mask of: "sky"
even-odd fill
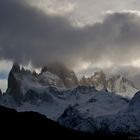
[[[140,0],[103,0],[50,0],[0,0],[0,72],[0,88],[5,91],[7,84],[7,77],[12,65],[13,60],[23,65],[31,65],[35,68],[40,68],[41,66],[51,62],[58,61],[63,63],[75,71],[78,76],[86,75],[88,76],[93,74],[96,70],[101,69],[108,73],[117,74],[121,74],[133,81],[138,88],[140,88],[140,32]]]

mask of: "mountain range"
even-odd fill
[[[128,134],[136,136],[140,135],[140,128],[139,113],[140,100],[139,96],[140,94],[135,87],[133,83],[126,78],[120,75],[112,75],[107,77],[103,71],[99,71],[90,77],[86,77],[84,76],[80,79],[77,78],[76,74],[65,66],[59,63],[51,64],[42,67],[41,72],[37,73],[34,71],[27,70],[23,68],[20,68],[19,64],[14,63],[12,68],[9,74],[8,81],[8,85],[6,93],[0,94],[0,104],[7,107],[13,108],[20,112],[25,111],[34,111],[43,114],[48,118],[52,120],[56,121],[63,126],[72,129],[80,131],[87,132],[95,134],[97,131],[100,132],[117,135],[122,134]]]

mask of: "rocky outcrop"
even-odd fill
[[[63,79],[61,79],[56,75],[48,71],[44,72],[41,72],[43,73],[39,74],[38,78],[38,82],[43,86],[52,86],[61,88],[65,88],[65,86],[62,80]]]
[[[27,102],[33,104],[38,105],[44,102],[51,103],[56,102],[52,99],[54,98],[48,93],[44,91],[45,92],[40,92],[40,93],[34,90],[28,90],[25,95],[24,98],[24,102]]]
[[[86,117],[82,116],[82,115],[78,110],[71,106],[70,106],[67,108],[66,109],[62,115],[58,120],[59,124],[60,124],[65,127],[68,128],[73,129],[79,131],[94,133],[96,130],[96,126],[95,122],[92,118],[88,117]]]
[[[3,93],[2,92],[0,88],[0,98],[1,98]]]
[[[131,86],[129,87],[136,89],[133,83],[124,77],[119,75],[115,75],[117,76],[112,76],[108,78],[110,79],[107,79],[107,86],[110,91],[124,93],[122,92],[127,92],[127,86]]]
[[[138,91],[132,99],[130,103],[129,108],[132,112],[133,111],[139,110],[140,104],[140,91]],[[140,111],[138,112],[140,113]],[[139,114],[139,115],[140,115],[140,114]]]
[[[8,87],[6,93],[7,93],[14,97],[14,98],[18,103],[20,101],[22,97],[20,96],[22,96],[21,91],[21,85],[20,78],[21,80],[20,71],[21,73],[19,64],[15,63],[14,63],[12,68],[9,74],[8,79]]]
[[[111,75],[111,76],[107,78],[104,72],[102,71],[98,71],[100,72],[95,72],[94,76],[88,77],[83,76],[80,80],[80,85],[90,86],[94,86],[97,90],[104,90],[117,93],[128,93],[128,97],[131,96],[132,97],[137,91],[137,90],[132,82],[122,76],[118,75]],[[129,94],[130,92],[130,95]],[[124,95],[125,97],[125,94]]]
[[[66,67],[65,65],[58,63],[52,63],[47,65],[43,67],[42,66],[41,74],[48,71],[49,72],[58,76],[63,82],[65,87],[67,88],[76,87],[79,83],[77,78],[74,72]]]
[[[102,71],[98,71],[100,72],[95,72],[95,74],[93,76],[85,78],[87,77],[83,76],[80,80],[80,84],[82,85],[93,86],[98,90],[106,89],[107,85],[107,82],[105,73]]]
[[[22,99],[22,96],[26,94],[29,90],[39,89],[53,86],[53,87],[65,89],[75,87],[78,85],[78,80],[74,72],[68,69],[68,68],[61,64],[50,64],[42,68],[41,72],[38,74],[34,71],[32,72],[29,70],[24,69],[23,66],[21,69],[19,65],[20,64],[14,63],[12,68],[9,74],[8,81],[8,87],[6,93],[7,93],[15,98],[17,101]]]

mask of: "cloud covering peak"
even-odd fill
[[[22,0],[19,1],[15,0],[1,0],[0,7],[0,58],[6,60],[17,61],[22,64],[26,64],[30,62],[36,67],[40,67],[40,66],[52,61],[59,61],[65,63],[70,66],[74,67],[78,66],[83,63],[100,63],[104,65],[108,63],[112,65],[109,66],[118,65],[127,65],[132,63],[135,61],[140,59],[139,55],[140,47],[139,48],[140,40],[140,11],[135,11],[131,10],[116,12],[107,12],[101,22],[97,22],[92,25],[88,25],[83,27],[78,27],[74,26],[70,20],[65,16],[59,16],[55,15],[47,14],[36,8],[26,3]]]

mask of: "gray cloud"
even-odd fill
[[[140,11],[127,11],[117,12],[111,13],[106,15],[102,21],[86,27],[80,28],[73,26],[67,17],[61,16],[48,15],[44,13],[38,9],[30,6],[26,3],[21,0],[20,1],[14,0],[1,0],[0,5],[0,58],[13,61],[17,61],[22,64],[27,64],[30,60],[34,66],[38,67],[51,61],[58,61],[63,62],[72,67],[74,67],[80,63],[85,62],[98,63],[105,63],[108,61],[112,63],[112,67],[115,65],[130,63],[130,62],[135,60],[140,59],[139,53],[140,49],[139,45],[140,43]]]
[[[63,61],[63,59],[67,60],[70,56],[76,55],[75,51],[77,50],[76,46],[82,46],[82,42],[79,41],[82,40],[81,32],[80,30],[73,27],[66,18],[63,17],[51,16],[45,14],[39,10],[29,6],[24,3],[15,1],[16,0],[7,1],[9,0],[2,0],[0,4],[0,22],[1,20],[0,27],[0,57],[6,59],[17,61],[21,63],[26,63],[30,61],[36,66],[46,63],[51,60],[52,61],[56,60],[61,61]]]

